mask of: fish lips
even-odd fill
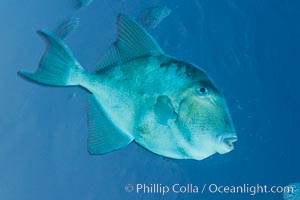
[[[230,133],[232,134],[225,134],[222,136],[220,136],[218,140],[219,140],[217,150],[218,153],[223,154],[227,153],[233,150],[234,149],[234,145],[233,143],[237,141],[237,135],[234,133]]]

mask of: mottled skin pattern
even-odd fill
[[[215,153],[227,153],[233,149],[232,143],[236,138],[235,131],[224,99],[204,72],[198,68],[192,65],[164,55],[146,56],[135,59],[119,65],[107,67],[95,73],[90,73],[86,72],[78,73],[80,80],[80,85],[86,88],[94,94],[107,115],[118,128],[124,133],[135,139],[135,141],[147,149],[157,154],[172,158],[183,159],[195,159],[200,160],[209,156]],[[156,106],[164,108],[162,113],[154,111]]]

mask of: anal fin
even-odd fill
[[[134,139],[119,130],[115,126],[102,110],[94,95],[90,94],[88,98],[88,130],[89,134],[88,139],[88,151],[92,154],[104,154],[121,148],[126,146]]]

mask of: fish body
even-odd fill
[[[85,71],[81,66],[65,43],[52,33],[45,31],[40,32],[42,36],[46,38],[49,44],[38,69],[35,73],[19,72],[25,77],[31,80],[49,85],[67,86],[76,85],[86,88],[89,92],[88,127],[89,132],[88,143],[89,152],[93,154],[101,154],[110,152],[126,146],[133,140],[150,151],[163,156],[178,159],[192,159],[201,160],[215,153],[227,153],[233,149],[233,143],[237,139],[234,127],[224,98],[204,71],[196,66],[179,60],[165,54],[151,36],[138,24],[124,15],[120,15],[118,19],[118,38],[108,53],[101,58],[97,66],[98,70],[94,72]]]
[[[64,21],[60,24],[59,25],[54,31],[55,35],[62,39],[64,39],[77,29],[79,26],[80,21],[79,18],[74,18],[74,17],[69,19],[65,21]]]
[[[76,0],[76,3],[75,8],[79,9],[85,7],[89,6],[93,1],[94,0]]]
[[[146,16],[145,16],[143,21],[144,25],[153,29],[157,27],[161,22],[162,20],[170,15],[171,11],[171,9],[165,6],[157,6],[155,7],[150,7],[147,11]]]

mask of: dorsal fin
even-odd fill
[[[163,52],[157,43],[147,31],[134,21],[127,16],[119,13],[117,22],[118,30],[117,40],[113,44],[112,46],[104,56],[100,58],[97,66],[97,70],[103,69],[102,68],[122,63],[138,57],[150,55],[156,55],[163,54]]]

